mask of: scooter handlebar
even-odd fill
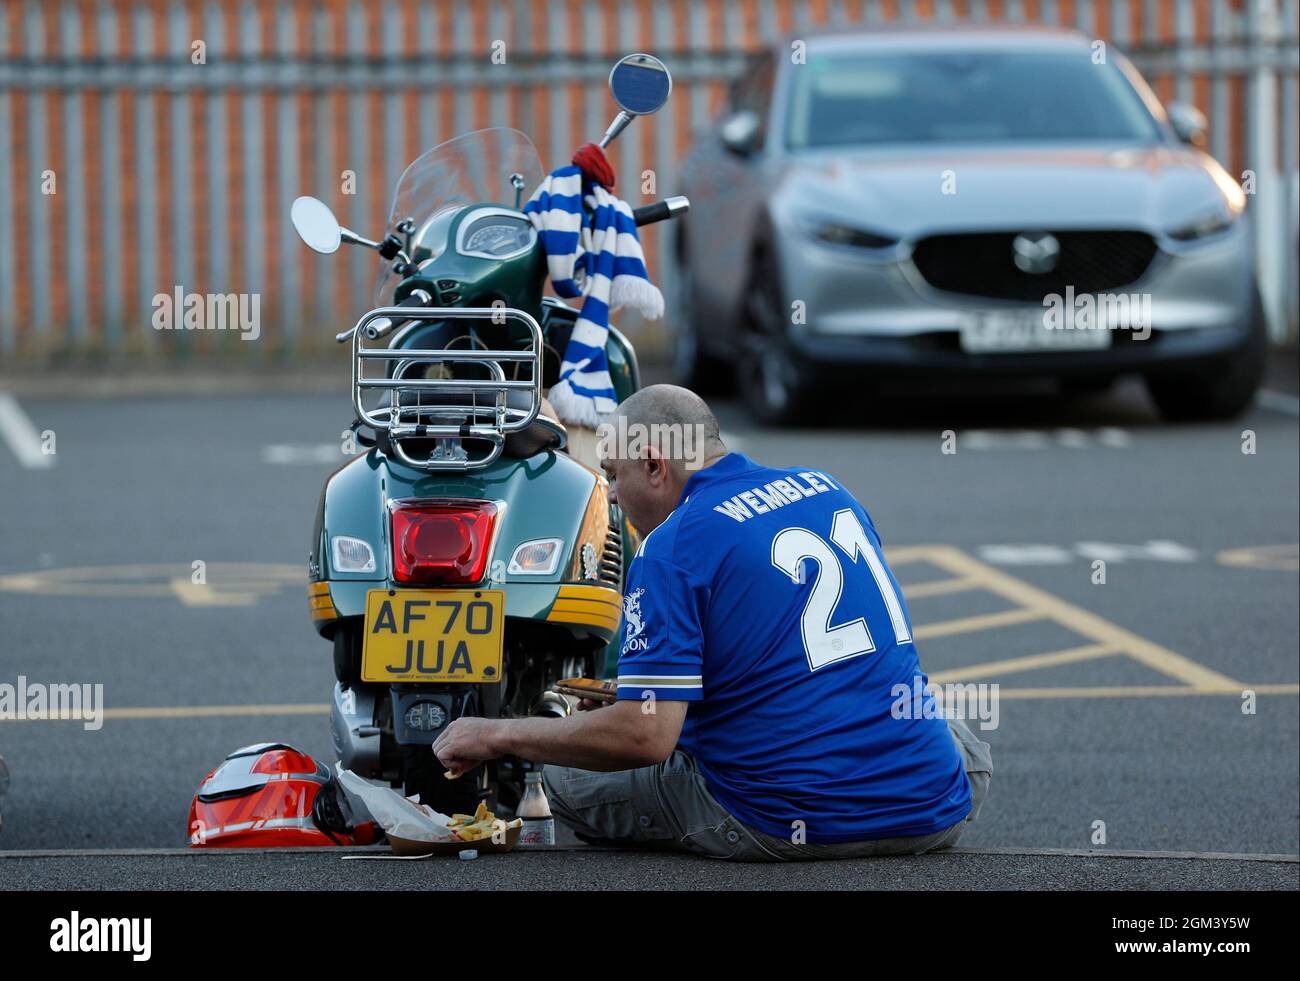
[[[689,199],[684,196],[674,196],[633,210],[634,221],[638,227],[683,215],[689,210]],[[367,337],[373,340],[378,339],[396,328],[400,324],[381,320],[373,323],[366,328]],[[418,289],[396,306],[417,307],[428,306],[433,298],[426,292]],[[354,327],[336,335],[336,341],[343,343],[352,340]]]
[[[635,222],[638,227],[670,218],[674,218],[686,213],[689,209],[689,200],[684,196],[674,196],[633,210],[633,215]]]
[[[431,295],[423,289],[415,289],[407,298],[395,305],[399,307],[428,307],[432,301]],[[372,340],[379,339],[401,324],[382,319],[369,324],[366,329],[366,336]],[[343,343],[351,340],[355,327],[336,335],[336,342]]]

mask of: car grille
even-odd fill
[[[1146,272],[1158,248],[1150,235],[1133,231],[1082,231],[1052,232],[1060,247],[1055,268],[1043,274],[1024,273],[1014,262],[1013,242],[1020,232],[1013,232],[944,234],[928,237],[915,244],[912,259],[918,271],[933,288],[951,292],[998,299],[1041,302],[1046,294],[1064,294],[1068,285],[1078,294],[1108,292],[1135,282]]]

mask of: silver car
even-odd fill
[[[1263,371],[1266,334],[1242,187],[1203,149],[1205,120],[1192,106],[1165,107],[1119,52],[1073,31],[1050,29],[909,29],[807,37],[759,53],[732,86],[728,114],[695,144],[685,163],[683,189],[692,200],[692,217],[676,231],[679,306],[674,343],[678,380],[701,390],[734,376],[751,411],[760,422],[788,422],[819,404],[818,387],[836,379],[863,393],[877,382],[978,375],[996,379],[1045,375],[1072,392],[1101,391],[1122,373],[1141,372],[1162,415],[1172,419],[1229,417],[1249,404]]]

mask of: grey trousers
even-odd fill
[[[848,858],[921,853],[954,846],[965,824],[975,820],[987,795],[992,769],[990,745],[979,740],[961,720],[948,720],[950,733],[959,748],[971,786],[972,806],[968,817],[932,835],[832,844],[811,844],[791,838],[776,837],[745,826],[714,799],[690,755],[678,749],[662,764],[630,770],[603,773],[551,765],[544,767],[543,780],[554,816],[585,838],[618,845],[684,851],[708,857],[738,861],[776,861]]]

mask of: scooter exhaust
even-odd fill
[[[573,714],[573,704],[563,695],[553,691],[545,691],[540,697],[529,714],[535,717],[548,717],[563,718]]]

